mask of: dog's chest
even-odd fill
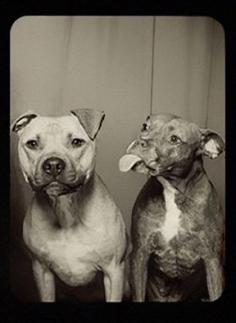
[[[105,241],[107,236],[98,232],[92,232],[81,230],[65,230],[45,229],[44,233],[31,232],[32,239],[30,239],[29,247],[34,254],[53,271],[66,283],[72,286],[81,285],[85,284],[92,280],[96,272],[109,257],[111,252],[109,243]]]
[[[202,230],[201,218],[199,215],[202,210],[193,210],[193,206],[195,206],[195,202],[190,201],[186,196],[179,195],[180,193],[164,178],[158,178],[163,187],[164,206],[160,216],[158,217],[157,228],[153,230],[150,236],[150,240],[154,262],[163,271],[171,277],[182,277],[187,274],[191,273],[194,266],[198,261],[200,252],[201,244],[199,237],[200,230]]]
[[[160,181],[162,184],[164,189],[163,191],[165,207],[165,211],[164,220],[161,225],[160,230],[159,230],[163,237],[166,242],[168,242],[177,235],[180,229],[180,223],[181,211],[177,205],[175,199],[176,193],[176,189],[173,188],[168,182],[168,181],[161,177]]]

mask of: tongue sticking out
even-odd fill
[[[136,155],[131,154],[127,154],[122,157],[121,158],[119,162],[119,168],[121,172],[126,172],[130,170],[136,163],[142,160],[141,158]]]

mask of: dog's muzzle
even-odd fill
[[[34,177],[28,178],[31,186],[34,191],[43,191],[50,195],[60,195],[70,193],[78,190],[84,183],[86,178],[86,174],[76,172],[75,167],[70,160],[65,159],[55,155],[51,155],[38,161]]]

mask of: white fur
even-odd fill
[[[168,242],[177,235],[180,225],[180,216],[181,212],[177,206],[175,202],[175,199],[176,189],[170,185],[170,184],[167,180],[162,177],[158,177],[158,179],[161,183],[162,184],[164,189],[163,193],[164,195],[166,212],[165,216],[165,220],[163,225],[160,230],[166,242]]]

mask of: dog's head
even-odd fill
[[[207,129],[200,129],[197,125],[174,115],[167,114],[148,116],[142,127],[139,138],[133,141],[128,147],[125,155],[120,159],[119,166],[120,170],[124,172],[131,170],[153,176],[177,176],[181,177],[188,173],[194,160],[204,155],[211,158],[215,158],[224,151],[224,143],[221,137],[216,133]]]
[[[105,115],[103,112],[87,109],[80,109],[71,111],[70,115],[58,117],[48,117],[40,116],[34,113],[28,113],[21,116],[13,123],[12,130],[19,135],[18,149],[19,159],[22,171],[25,178],[31,185],[34,190],[42,190],[51,195],[61,195],[75,190],[80,186],[87,182],[94,170],[95,164],[95,139],[104,119]]]

